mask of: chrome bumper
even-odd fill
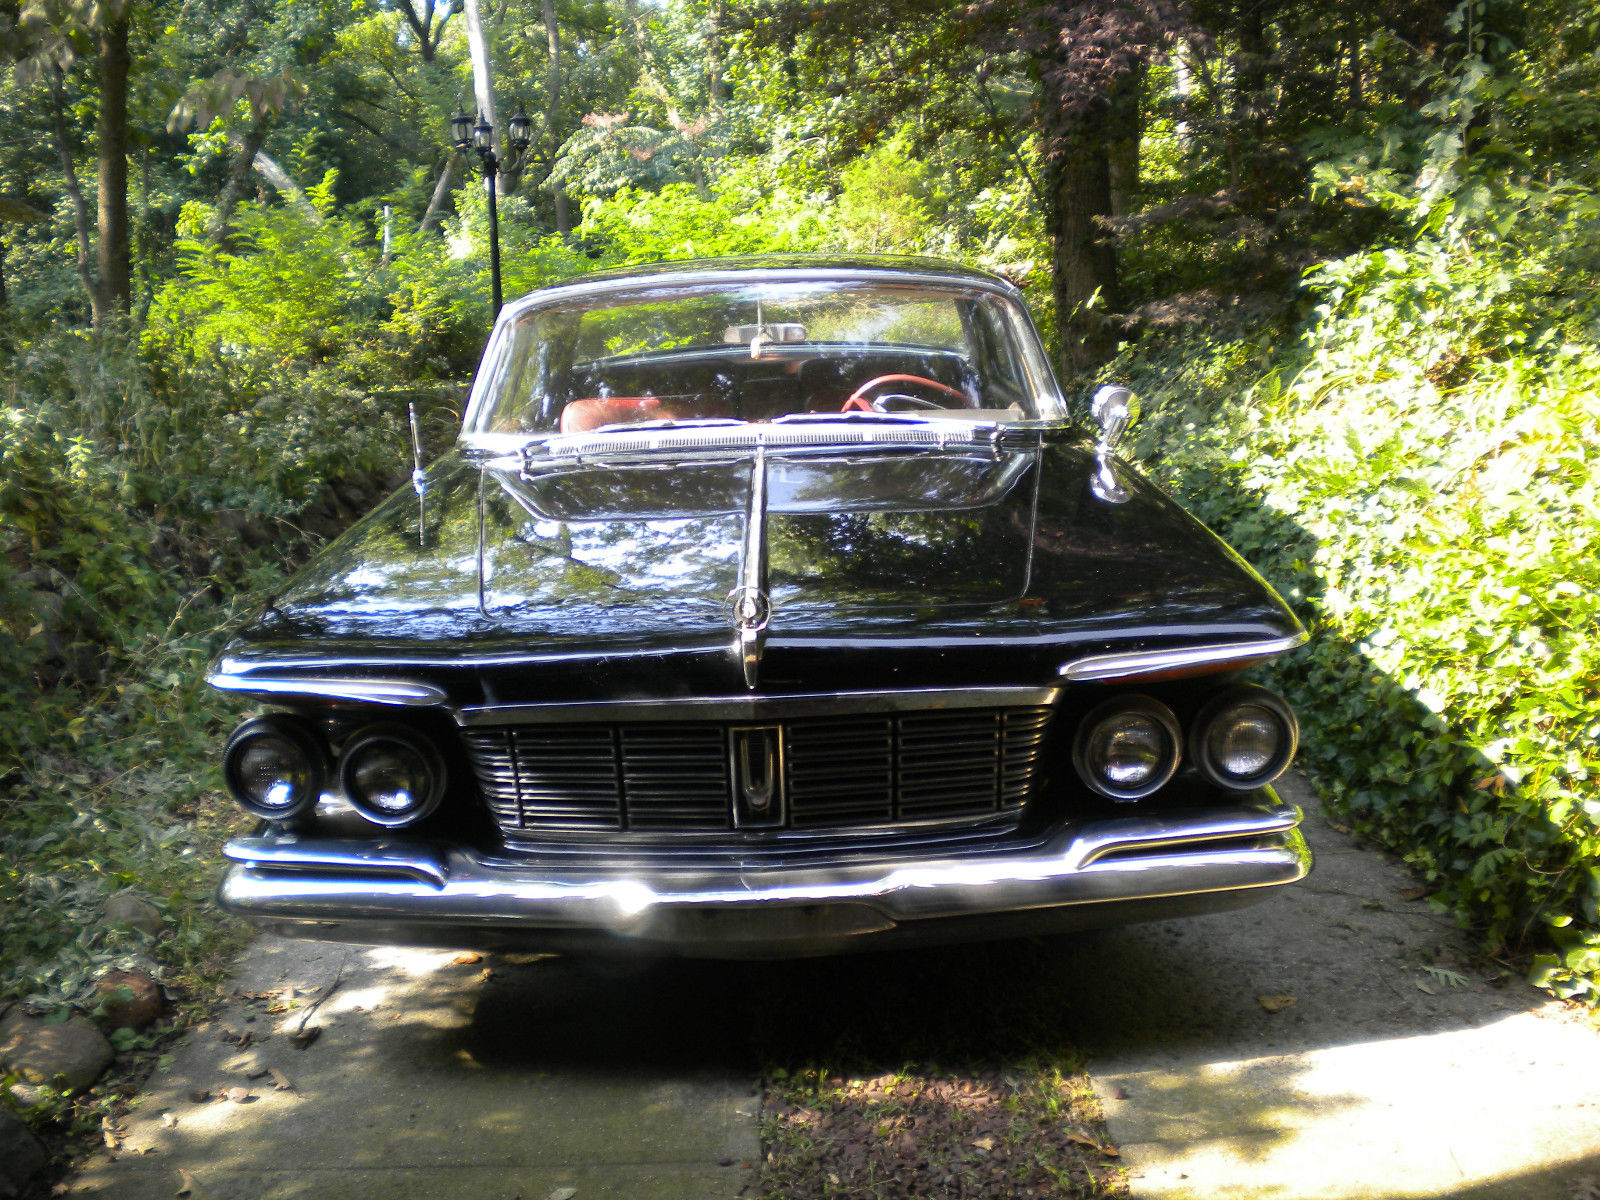
[[[516,948],[620,950],[727,957],[784,957],[837,952],[901,940],[925,941],[1094,927],[1237,907],[1308,874],[1312,857],[1298,829],[1301,813],[1264,788],[1257,806],[1071,824],[1041,841],[967,857],[853,859],[803,867],[745,863],[728,858],[697,866],[622,865],[602,859],[545,863],[536,856],[497,858],[456,847],[389,840],[264,836],[232,840],[223,851],[235,863],[220,888],[226,909],[285,935],[363,942]]]

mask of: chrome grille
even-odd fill
[[[1050,716],[1047,706],[1003,709],[976,709],[780,720],[787,828],[807,831],[984,819],[1020,809],[1033,785]],[[698,721],[546,724],[468,729],[464,736],[477,778],[494,819],[512,843],[551,834],[641,831],[718,832],[733,829],[729,722]]]

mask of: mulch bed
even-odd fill
[[[1087,1083],[1080,1076],[1052,1080],[989,1069],[966,1075],[950,1076],[909,1072],[861,1080],[836,1077],[785,1088],[781,1080],[768,1087],[762,1122],[765,1156],[759,1186],[763,1195],[799,1200],[815,1197],[908,1200],[912,1198],[1119,1197],[1128,1193],[1113,1147],[1107,1145]]]

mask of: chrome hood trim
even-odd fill
[[[333,677],[305,678],[241,675],[220,671],[207,675],[207,682],[215,688],[267,700],[304,699],[353,702],[406,707],[441,707],[448,703],[444,690],[429,684],[409,681]]]
[[[740,721],[877,712],[918,712],[974,708],[1048,706],[1056,701],[1060,688],[1057,687],[922,689],[780,695],[690,697],[569,703],[558,702],[464,707],[456,712],[457,723],[464,726],[586,722],[593,721],[728,720]]]
[[[1302,629],[1297,633],[1276,638],[1246,642],[1203,645],[1170,649],[1094,655],[1063,664],[1059,674],[1068,681],[1079,682],[1126,679],[1178,670],[1235,664],[1242,666],[1267,659],[1306,644],[1310,635]]]
[[[767,464],[765,448],[756,452],[751,468],[744,540],[742,547],[739,585],[728,597],[731,617],[737,632],[733,648],[740,665],[745,686],[752,693],[757,686],[766,634],[771,618],[771,603],[767,587],[767,543],[766,520],[767,494]]]

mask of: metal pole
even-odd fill
[[[484,155],[484,172],[486,183],[488,206],[493,313],[497,319],[502,306],[501,264],[498,231],[496,180],[498,163],[492,152]]]

